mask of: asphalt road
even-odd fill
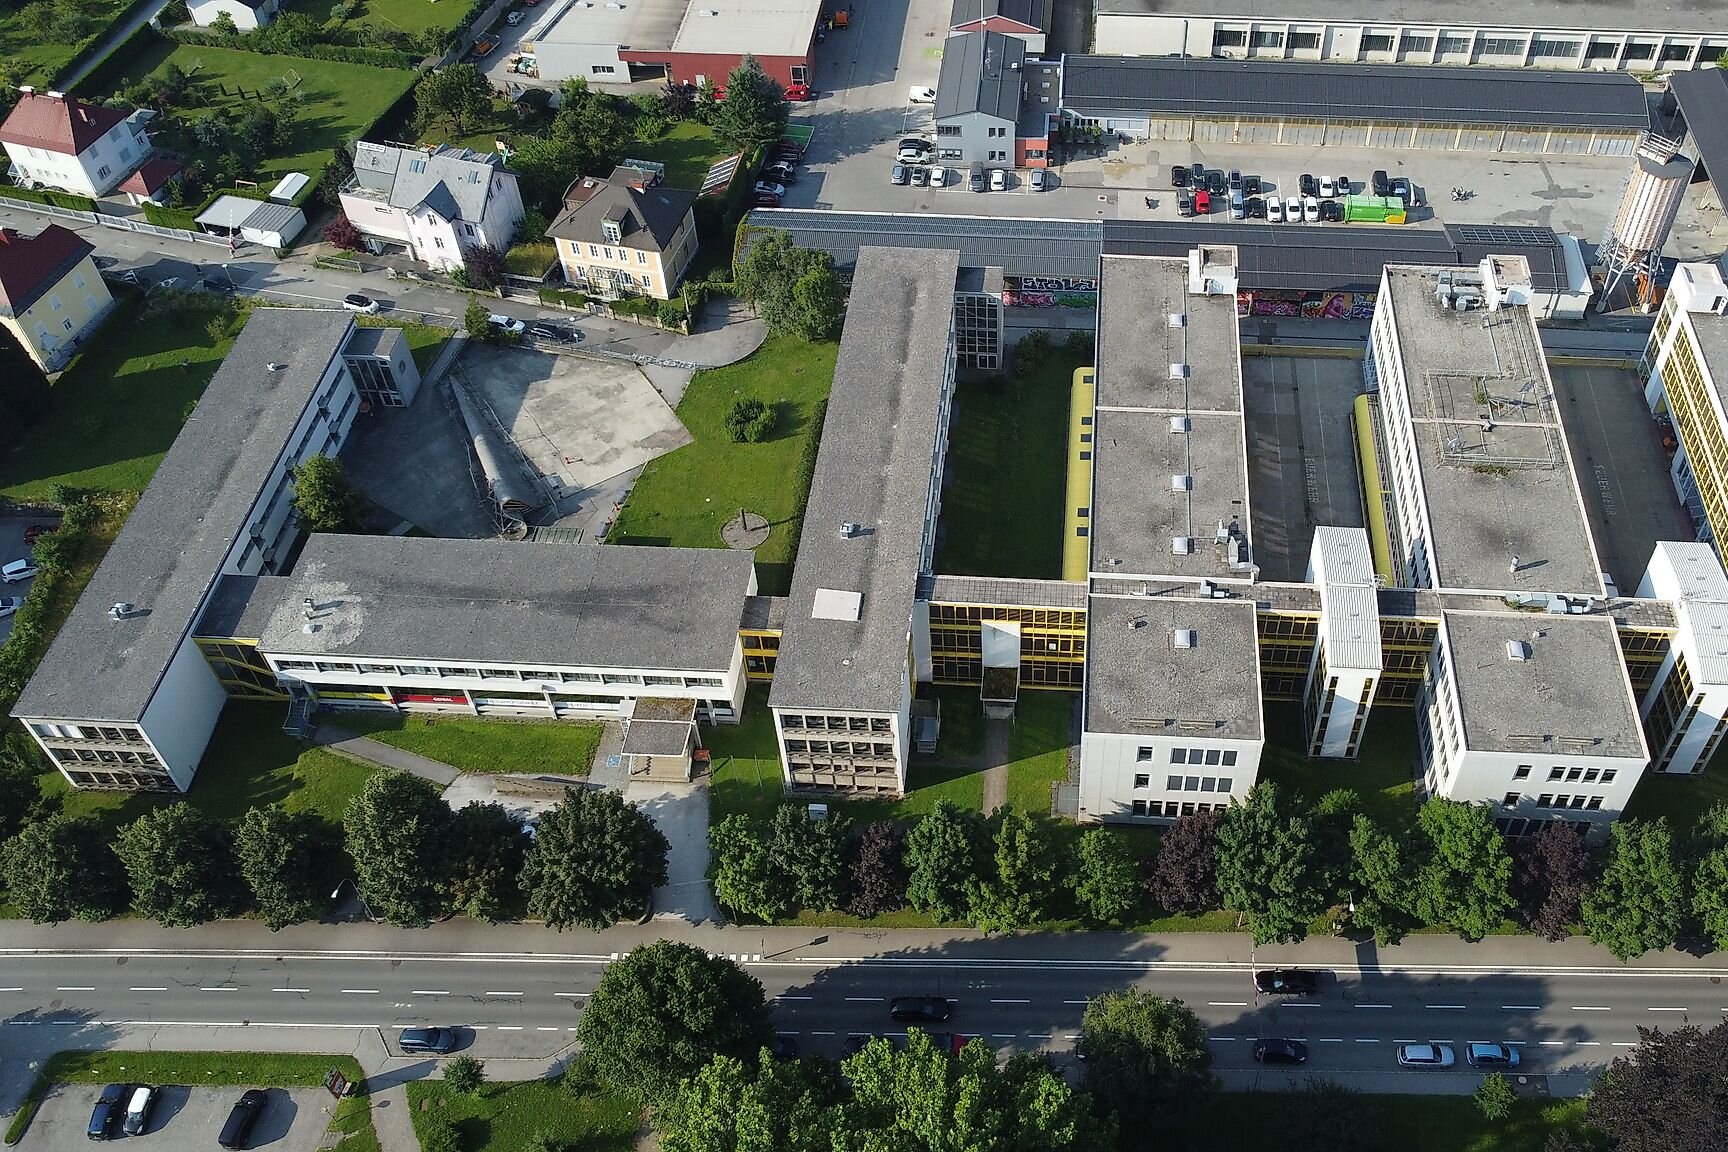
[[[887,1019],[887,998],[904,994],[940,994],[954,1002],[953,1018],[941,1027],[1012,1050],[1070,1050],[1086,1000],[1099,992],[1133,986],[1180,998],[1193,1007],[1208,1028],[1217,1066],[1233,1086],[1253,1083],[1252,1039],[1276,1036],[1307,1040],[1312,1055],[1304,1071],[1355,1080],[1371,1075],[1384,1091],[1469,1091],[1476,1081],[1473,1071],[1399,1071],[1393,1049],[1399,1041],[1499,1041],[1520,1047],[1524,1073],[1545,1078],[1555,1095],[1582,1089],[1586,1076],[1638,1041],[1638,1026],[1715,1025],[1728,1010],[1719,970],[1586,968],[1450,970],[1330,968],[1315,998],[1281,999],[1255,996],[1248,964],[1072,959],[998,959],[971,955],[780,959],[737,955],[772,996],[777,1027],[809,1051],[837,1055],[847,1035],[905,1032]],[[611,954],[549,956],[293,954],[32,954],[0,957],[0,1012],[10,1026],[142,1025],[376,1026],[385,1031],[427,1023],[471,1030],[470,1045],[484,1056],[554,1051],[567,1044]]]

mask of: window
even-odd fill
[[[1320,47],[1321,39],[1321,32],[1292,31],[1288,38],[1288,44],[1291,49],[1304,50],[1315,50]]]
[[[1513,776],[1513,780],[1521,780],[1529,778],[1531,766],[1527,765],[1519,765],[1515,770]]]
[[[1603,800],[1603,796],[1591,796],[1586,806],[1587,810],[1595,811],[1600,810]]]
[[[1132,801],[1132,812],[1135,817],[1144,817],[1148,815],[1148,802],[1143,799],[1136,799]]]
[[[441,249],[445,246],[442,237],[434,237],[433,240],[435,248]]]
[[[1562,794],[1554,797],[1553,807],[1558,808],[1566,808],[1569,804],[1571,799],[1570,795]]]
[[[1000,150],[990,150],[989,157],[989,161],[1003,161],[1007,159],[1007,152]]]
[[[1436,40],[1432,36],[1404,33],[1400,38],[1400,52],[1408,54],[1426,54],[1432,51]]]
[[[1611,41],[1595,41],[1590,43],[1586,51],[1586,60],[1592,60],[1615,59],[1618,54],[1618,43]]]
[[[1605,784],[1612,783],[1617,775],[1617,770],[1611,769],[1607,769],[1602,771],[1601,778],[1601,782]]]
[[[1551,794],[1542,794],[1537,797],[1536,806],[1542,808],[1550,807],[1553,798]]]
[[[1522,56],[1524,52],[1524,41],[1520,39],[1500,37],[1484,37],[1481,42],[1481,50],[1483,55],[1507,56]]]
[[[1582,775],[1582,768],[1574,767],[1568,770],[1565,779],[1568,782],[1573,782],[1579,780]]]
[[[1168,776],[1166,790],[1169,791],[1182,791],[1182,776]]]
[[[615,67],[610,65],[592,65],[590,73],[598,75],[615,73]]]
[[[1150,778],[1149,774],[1141,773],[1136,773],[1133,779],[1133,787],[1136,789],[1145,789],[1150,787]]]
[[[1570,807],[1573,809],[1579,809],[1584,807],[1587,797],[1581,794],[1571,797]]]
[[[993,126],[988,128],[988,137],[993,138],[998,138],[1005,137],[1007,128],[999,126]]]
[[[1137,749],[1136,762],[1144,763],[1152,760],[1154,750],[1150,747],[1141,747]]]
[[[1627,60],[1648,60],[1654,58],[1656,47],[1654,43],[1644,43],[1628,41],[1622,57]]]
[[[1471,38],[1464,36],[1451,36],[1441,35],[1438,40],[1438,52],[1443,55],[1448,54],[1460,55],[1469,53],[1471,46]]]
[[[474,226],[470,223],[464,222],[465,234],[472,237],[475,233]]]
[[[1188,791],[1199,791],[1199,777],[1190,776],[1184,778],[1183,790]]]
[[[1233,791],[1233,778],[1221,777],[1217,781],[1217,791],[1223,793],[1228,793]]]
[[[1213,47],[1215,51],[1224,48],[1239,48],[1245,46],[1247,39],[1247,32],[1243,30],[1235,30],[1219,28],[1215,30]]]
[[[1171,749],[1170,758],[1170,763],[1175,764],[1182,764],[1186,763],[1186,749],[1180,747]]]
[[[1389,52],[1393,50],[1394,44],[1394,38],[1388,34],[1382,34],[1364,33],[1361,38],[1361,47],[1364,52]]]
[[[1221,753],[1219,749],[1208,749],[1205,755],[1205,759],[1204,763],[1209,766],[1216,766],[1220,763]]]
[[[106,165],[99,167],[97,174],[98,179],[106,179],[111,172],[111,168]]]
[[[608,246],[606,246],[601,249],[606,260],[614,260],[614,254],[612,248]]]
[[[64,331],[71,332],[74,328],[74,324],[70,317],[62,320]]]
[[[1200,790],[1208,793],[1216,791],[1216,778],[1206,777],[1201,780],[1201,785]]]
[[[1225,750],[1222,757],[1221,766],[1231,767],[1237,765],[1238,752],[1235,750]]]
[[[588,246],[591,257],[597,257],[599,254],[599,249],[597,245],[591,243]]]
[[[1582,46],[1581,42],[1572,40],[1559,40],[1537,37],[1532,42],[1530,51],[1531,57],[1556,58],[1569,58],[1578,55]]]
[[[1547,779],[1551,781],[1561,780],[1566,770],[1562,767],[1554,767],[1550,769]]]
[[[74,284],[75,288],[82,289],[87,283],[82,271],[77,271],[74,277]]]
[[[1515,807],[1519,802],[1521,795],[1519,792],[1514,791],[1505,793],[1501,802],[1504,807]]]
[[[1075,529],[1075,537],[1082,538],[1088,537],[1089,533],[1088,528],[1084,526],[1080,526]]]
[[[62,302],[57,294],[51,294],[49,300],[51,309],[58,312],[62,307]]]
[[[639,250],[637,254],[638,263],[643,265],[647,264],[647,252]]]
[[[1583,775],[1584,782],[1589,783],[1595,782],[1599,776],[1599,769],[1592,768],[1585,771]]]
[[[957,137],[961,135],[961,128],[956,125],[938,125],[936,129],[936,135],[939,137]]]
[[[1280,48],[1283,44],[1283,31],[1254,31],[1251,36],[1250,46],[1254,48]]]

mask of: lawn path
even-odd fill
[[[987,815],[1008,803],[1008,765],[1012,757],[1011,749],[1013,722],[1007,719],[985,718],[985,731],[982,811]]]

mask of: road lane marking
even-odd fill
[[[273,992],[282,993],[299,993],[303,994],[312,991],[308,988],[280,987],[271,989]]]
[[[1324,1007],[1324,1003],[1305,1001],[1287,1001],[1277,1006],[1289,1008],[1305,1007]]]
[[[800,995],[782,994],[771,998],[777,1000],[800,1001],[809,1001],[815,998],[807,995]],[[574,993],[562,993],[559,995],[583,995]]]
[[[19,993],[23,991],[22,987],[11,987],[7,988],[0,988],[0,993]]]
[[[1399,1039],[1395,1039],[1391,1042],[1401,1044],[1411,1044],[1424,1042],[1413,1039],[1405,1039],[1401,1038]]]
[[[1029,1004],[1032,1002],[1028,999],[991,999],[989,1003],[996,1004]]]
[[[1637,1047],[1637,1042],[1612,1042],[1612,1046],[1621,1047]]]
[[[1342,1043],[1344,1038],[1331,1038],[1327,1037],[1325,1038],[1318,1038],[1317,1042],[1326,1043]]]
[[[1084,1005],[1089,1004],[1089,1000],[1064,1000],[1062,1004],[1069,1005]],[[1723,1010],[1728,1012],[1728,1007]]]
[[[830,1031],[815,1030],[810,1034],[820,1036],[832,1036],[837,1033]]]
[[[1576,1011],[1595,1011],[1604,1012],[1611,1011],[1611,1008],[1606,1006],[1571,1006],[1571,1010]]]
[[[497,1030],[504,1031],[518,1031],[523,1030],[523,1026],[497,1026]]]
[[[849,996],[844,998],[846,1002],[867,1002],[878,1003],[883,1002],[885,998],[881,997],[857,997]]]
[[[488,991],[483,994],[492,997],[519,997],[525,993],[519,991]]]
[[[235,987],[227,986],[206,986],[200,988],[200,991],[209,992],[235,992],[239,990]]]
[[[411,990],[410,994],[418,996],[441,996],[450,994],[444,990]]]
[[[1550,1040],[1551,1041],[1542,1041],[1538,1042],[1540,1046],[1564,1046],[1566,1042]]]
[[[1601,1042],[1589,1041],[1576,1041],[1575,1043],[1580,1046],[1601,1046]]]
[[[1376,1038],[1355,1038],[1355,1042],[1359,1043],[1372,1044],[1381,1042]]]
[[[558,997],[575,998],[587,998],[592,994],[577,992],[560,992],[553,994]]]
[[[537,1026],[536,1030],[538,1031],[547,1032],[558,1031],[557,1026]]]
[[[1028,1038],[1043,1039],[1053,1039],[1053,1034],[1030,1034],[1026,1034]]]
[[[1013,1039],[1017,1038],[1015,1034],[991,1034],[991,1038],[998,1038]]]
[[[96,989],[92,986],[66,986],[55,989],[61,992],[90,992]]]
[[[1648,1011],[1657,1012],[1685,1012],[1689,1010],[1687,1007],[1671,1007],[1665,1006],[1663,1007],[1651,1007],[1647,1008]]]
[[[1353,1006],[1360,1009],[1390,1009],[1392,1005],[1384,1003],[1359,1003]]]
[[[140,986],[129,988],[129,990],[135,992],[165,992],[167,987],[149,986],[151,987]]]
[[[1208,1002],[1208,1006],[1218,1006],[1241,1007],[1247,1006],[1246,1002]]]
[[[1466,1006],[1461,1004],[1429,1004],[1424,1007],[1430,1010],[1465,1010]]]
[[[1234,1036],[1208,1036],[1208,1041],[1219,1041],[1223,1042],[1228,1041],[1234,1041],[1238,1038]]]
[[[344,988],[339,991],[343,994],[378,994],[378,989],[352,989]]]
[[[1540,1010],[1540,1005],[1500,1005],[1501,1010],[1522,1011],[1536,1011]]]

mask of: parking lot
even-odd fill
[[[15,560],[31,556],[31,550],[24,540],[26,529],[32,525],[53,523],[52,519],[7,517],[0,519],[0,565],[8,564]],[[27,580],[8,584],[0,584],[0,598],[13,597],[21,598],[27,595],[34,581]],[[9,615],[0,619],[0,644],[4,643],[10,636],[13,625],[13,619]]]
[[[193,1088],[166,1085],[152,1113],[145,1133],[123,1137],[126,1148],[176,1150],[218,1149],[217,1137],[242,1088]],[[320,1089],[274,1089],[267,1089],[268,1103],[253,1127],[248,1147],[276,1152],[316,1152],[329,1125],[332,1098]],[[86,1152],[91,1147],[87,1134],[92,1108],[103,1086],[95,1084],[60,1084],[51,1089],[19,1145],[20,1152]]]

